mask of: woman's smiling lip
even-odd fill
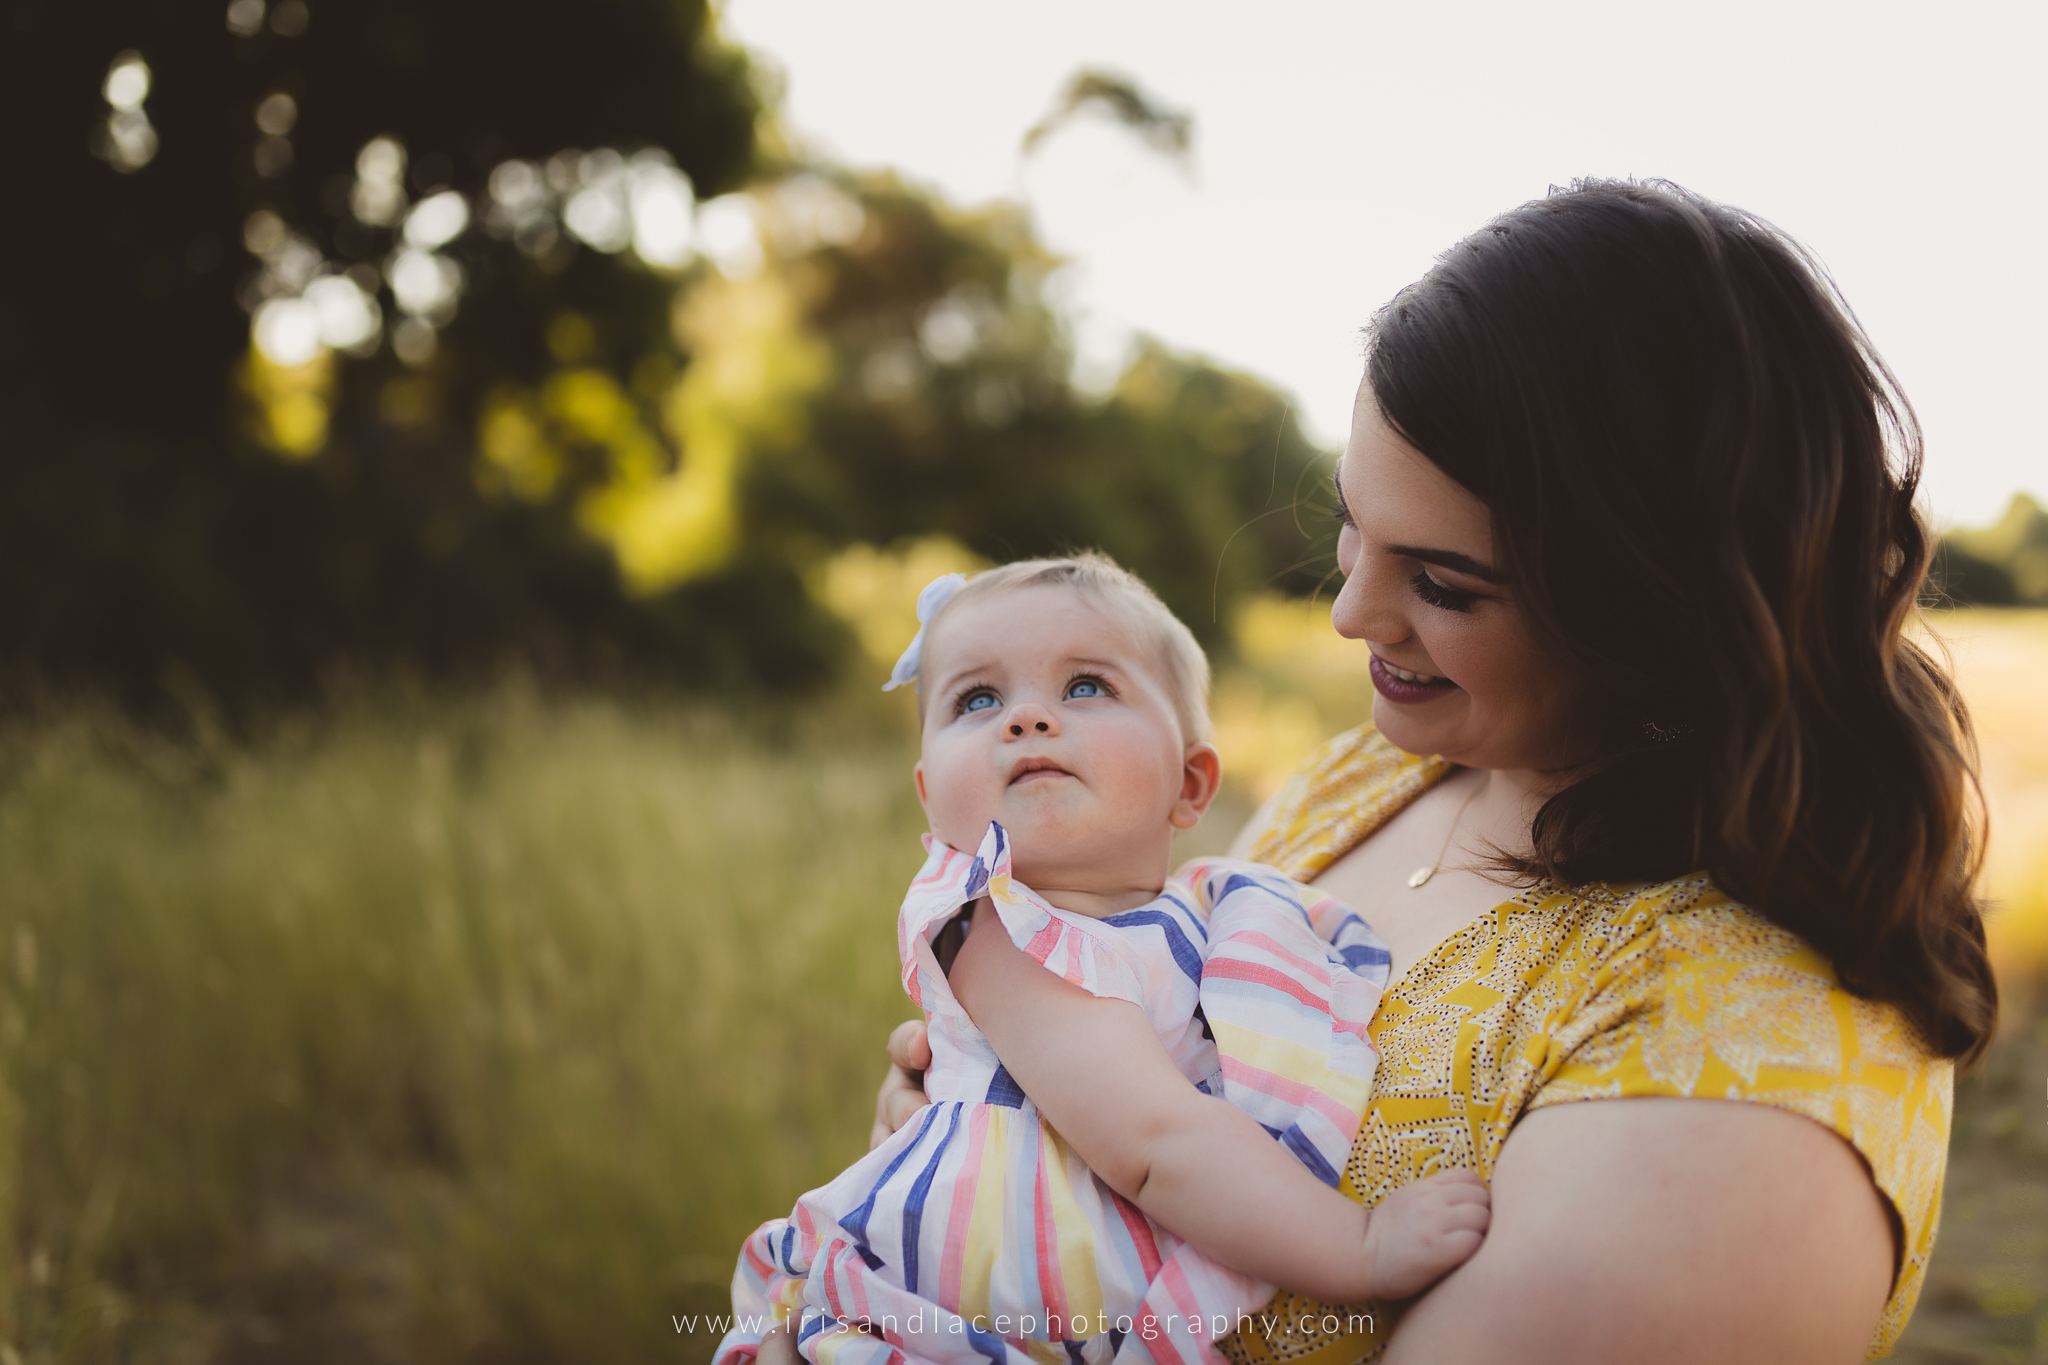
[[[1011,785],[1038,775],[1053,776],[1073,776],[1051,759],[1028,757],[1018,761],[1011,771],[1010,780]]]
[[[1457,684],[1446,678],[1395,669],[1374,653],[1369,664],[1369,673],[1374,686],[1382,695],[1397,703],[1418,703],[1436,699],[1458,690]]]

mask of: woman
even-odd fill
[[[1283,1292],[1271,1332],[1239,1332],[1223,1348],[1236,1361],[1851,1361],[1886,1353],[1913,1307],[1931,1248],[1946,1150],[1953,1067],[1984,1049],[1997,1009],[1976,900],[1972,747],[1963,706],[1944,673],[1905,637],[1931,548],[1912,506],[1920,453],[1909,407],[1819,268],[1767,224],[1669,186],[1589,182],[1510,212],[1457,246],[1377,316],[1350,444],[1339,463],[1338,632],[1372,651],[1373,723],[1331,742],[1255,818],[1236,851],[1277,865],[1357,906],[1393,947],[1395,979],[1372,1026],[1383,1061],[1344,1184],[1365,1201],[1440,1169],[1474,1168],[1493,1184],[1494,1226],[1479,1254],[1371,1333]],[[963,948],[951,984],[998,1050],[1033,966],[994,934]],[[917,1026],[901,1029],[877,1126],[895,1127],[921,1099],[907,1075],[925,1056]]]

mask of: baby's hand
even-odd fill
[[[1476,1173],[1456,1169],[1395,1190],[1371,1212],[1363,1246],[1373,1297],[1400,1299],[1414,1296],[1473,1255],[1481,1243],[1490,1222],[1490,1191]]]

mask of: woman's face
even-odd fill
[[[1360,386],[1351,437],[1335,474],[1342,522],[1337,560],[1345,580],[1331,613],[1338,634],[1365,642],[1371,651],[1375,724],[1396,746],[1413,753],[1441,755],[1462,766],[1555,773],[1583,764],[1601,751],[1593,690],[1582,677],[1540,646],[1498,564],[1487,506],[1406,443],[1381,417],[1368,386]]]

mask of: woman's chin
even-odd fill
[[[1455,726],[1445,722],[1451,718],[1420,714],[1420,707],[1394,701],[1382,694],[1375,693],[1372,716],[1375,727],[1392,744],[1406,752],[1421,756],[1439,755],[1455,745],[1454,736]],[[1431,711],[1449,710],[1442,703],[1434,702],[1429,704]],[[1441,702],[1451,702],[1447,696]]]

